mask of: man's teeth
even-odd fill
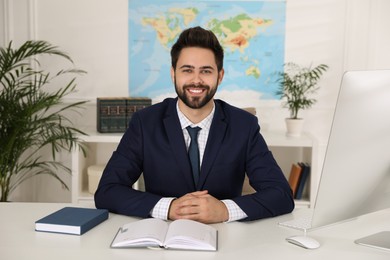
[[[190,89],[189,91],[193,93],[200,93],[204,90],[200,89]]]

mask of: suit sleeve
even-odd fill
[[[250,184],[256,191],[255,193],[238,197],[233,199],[237,204],[248,216],[245,220],[253,220],[263,218],[272,217],[291,212],[294,208],[294,202],[289,184],[280,168],[275,160],[264,139],[260,133],[260,128],[258,124],[257,118],[254,119],[248,138],[248,142],[246,160],[246,173],[248,176]]]
[[[139,118],[136,112],[132,119],[127,130],[123,136],[119,144],[117,149],[113,154],[104,171],[96,192],[94,196],[95,200],[95,204],[97,208],[103,208],[115,213],[140,217],[144,218],[149,216],[150,212],[155,205],[161,198],[161,196],[133,189],[132,185],[137,181],[143,170],[143,145],[142,126]]]

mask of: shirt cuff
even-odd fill
[[[171,202],[176,198],[166,197],[160,199],[151,211],[150,215],[152,216],[150,217],[166,220],[168,220],[168,215]]]
[[[229,219],[225,222],[231,222],[246,218],[247,216],[247,214],[232,200],[222,200],[223,204],[224,203],[228,210],[229,215]]]

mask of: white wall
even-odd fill
[[[95,129],[95,108],[94,100],[99,96],[128,96],[127,54],[128,50],[127,33],[127,0],[0,0],[0,45],[4,46],[11,39],[17,45],[28,39],[47,40],[69,53],[74,60],[76,66],[89,72],[78,79],[78,92],[71,98],[86,98],[92,100],[84,118],[75,119],[81,127],[90,126]],[[304,65],[324,63],[331,67],[321,82],[321,88],[317,95],[318,102],[312,109],[301,113],[306,120],[305,129],[318,137],[322,155],[325,150],[341,78],[344,71],[349,70],[377,69],[390,68],[390,15],[390,0],[287,0],[286,47],[286,61],[292,61]],[[288,116],[288,111],[280,107],[280,101],[269,101],[256,105],[261,124],[271,130],[284,130],[284,118]],[[52,184],[50,190],[44,189],[27,194],[18,192],[15,196],[16,200],[36,200],[47,201],[70,200],[70,193],[65,191],[58,192],[58,184]],[[227,100],[232,103],[241,106],[246,105],[244,100]],[[68,155],[63,155],[63,160],[70,161]],[[35,180],[34,185],[41,185],[41,180]],[[52,64],[52,66],[63,67],[63,64]],[[322,156],[318,161],[322,162]]]

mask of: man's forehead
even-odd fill
[[[206,48],[196,47],[187,47],[182,49],[179,55],[177,63],[177,68],[182,68],[183,66],[187,66],[187,68],[199,69],[204,68],[210,68],[217,69],[217,65],[216,63],[215,56],[212,50]]]

